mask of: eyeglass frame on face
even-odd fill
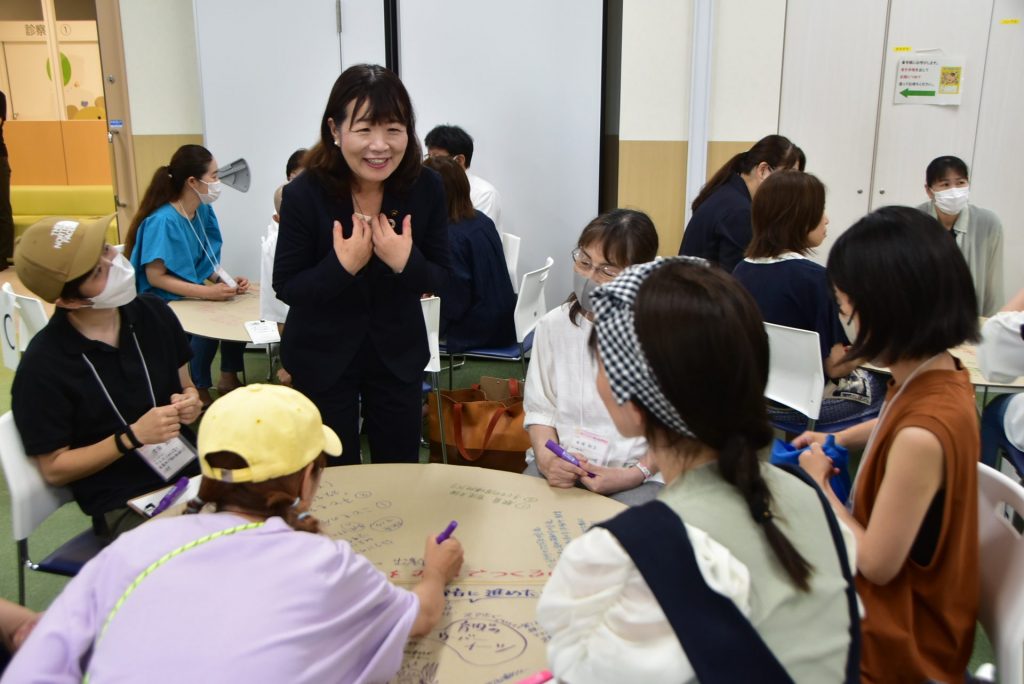
[[[594,273],[598,273],[598,278],[604,282],[609,282],[621,274],[624,269],[608,263],[595,265],[589,254],[581,247],[577,247],[571,253],[571,257],[574,263],[574,267],[580,274],[589,277]]]

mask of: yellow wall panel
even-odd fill
[[[178,148],[185,144],[203,144],[203,137],[199,134],[174,134],[170,135],[133,135],[136,174],[140,201],[149,185],[153,175],[157,168],[168,163],[171,157]]]
[[[107,138],[107,122],[102,120],[86,121],[61,121],[64,145],[67,179],[68,185],[111,185],[110,153]]]
[[[4,137],[8,150],[10,163],[12,170],[11,181],[12,185],[66,185],[68,181],[65,163],[61,126],[59,121],[23,121],[9,120],[4,125]]]
[[[718,169],[732,158],[736,154],[747,151],[757,142],[755,141],[709,141],[707,160],[707,173],[705,180],[715,173]]]
[[[645,211],[654,221],[659,237],[659,255],[677,254],[682,235],[685,199],[687,151],[687,141],[623,141],[619,141],[618,206]]]

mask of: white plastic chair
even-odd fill
[[[547,257],[543,267],[524,274],[513,315],[517,339],[517,343],[503,347],[470,349],[456,353],[461,356],[494,360],[519,361],[522,366],[523,377],[526,377],[526,356],[532,347],[533,339],[532,333],[538,322],[547,312],[545,293],[546,284],[553,261],[553,257]],[[449,363],[449,388],[452,384],[452,363]]]
[[[10,494],[12,530],[17,549],[19,603],[25,605],[25,568],[71,577],[75,575],[84,564],[103,548],[104,544],[90,528],[64,544],[38,564],[31,561],[28,551],[28,536],[49,516],[73,498],[69,489],[50,486],[44,481],[36,465],[26,454],[12,414],[9,410],[0,419],[0,461]]]
[[[421,299],[421,305],[427,332],[430,357],[425,370],[431,377],[430,389],[435,395],[438,417],[438,421],[441,433],[440,441],[442,453],[442,461],[447,465],[447,454],[444,433],[444,428],[439,381],[439,375],[441,368],[439,339],[440,321],[440,298],[436,296]]]
[[[516,235],[508,233],[504,233],[500,236],[507,267],[514,291],[519,292],[519,283],[517,277],[517,272],[521,243],[521,238]]]
[[[5,282],[2,286],[3,303],[0,307],[3,312],[3,324],[4,364],[12,370],[16,370],[21,353],[25,351],[31,338],[46,326],[48,317],[41,301],[37,298],[15,293],[10,282]]]
[[[765,394],[767,398],[800,412],[809,418],[807,429],[812,431],[820,413],[825,380],[822,368],[820,347],[818,333],[769,323],[764,323],[768,335],[770,348],[769,374]]]
[[[992,643],[996,658],[996,675],[1001,684],[1024,684],[1024,585],[1021,581],[1024,573],[1024,488],[999,471],[980,463],[978,469],[979,545],[981,593],[979,609],[979,619]]]

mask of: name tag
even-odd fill
[[[600,465],[604,464],[610,445],[609,440],[596,433],[584,429],[577,426],[568,450],[582,455],[590,462]]]
[[[164,481],[168,480],[197,457],[197,451],[190,444],[178,437],[175,437],[165,443],[144,445],[136,450],[140,456]]]
[[[232,288],[236,288],[238,287],[237,283],[227,272],[222,266],[218,265],[215,271],[216,275],[219,277],[220,281]]]

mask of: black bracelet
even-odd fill
[[[138,439],[132,430],[130,425],[125,425],[124,432],[128,437],[132,445],[132,448],[136,449],[140,448],[144,445],[142,441]]]
[[[115,445],[119,453],[123,455],[127,453],[129,449],[125,447],[123,441],[122,443],[121,437],[124,433],[123,429],[114,433],[114,437]]]

